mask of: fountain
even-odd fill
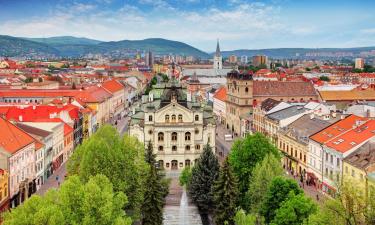
[[[186,222],[187,217],[186,213],[188,209],[188,201],[186,191],[184,187],[183,190],[182,196],[180,201],[179,216],[179,225],[188,225],[187,220]]]

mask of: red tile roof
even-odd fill
[[[114,79],[112,80],[108,80],[103,83],[103,87],[111,93],[114,94],[114,93],[119,91],[124,90],[124,86],[118,81]]]
[[[326,146],[339,152],[344,153],[356,147],[366,141],[375,136],[375,120],[369,120],[363,124],[347,132],[340,135],[326,143]]]
[[[254,81],[253,84],[253,95],[256,96],[318,96],[317,92],[316,92],[312,83],[308,82],[290,82],[270,81]]]
[[[225,102],[227,98],[227,91],[226,87],[221,87],[214,95],[213,97],[220,100]]]
[[[9,90],[0,90],[0,97],[25,97],[23,98],[32,97],[72,97],[79,91],[77,90],[46,90],[48,89],[43,90],[33,89],[15,90],[11,90],[7,89]]]
[[[33,138],[25,132],[8,121],[2,118],[0,118],[0,128],[1,132],[0,139],[0,148],[2,148],[7,152],[11,154],[13,154],[20,150],[26,146],[32,144],[36,140]]]
[[[76,93],[75,98],[76,98],[86,103],[99,103],[104,102],[104,101],[112,96],[112,94],[108,91],[102,87],[94,86],[92,86],[85,90],[82,90]]]
[[[42,105],[23,107],[9,107],[9,108],[5,115],[7,119],[12,119],[18,121],[34,121],[38,119],[47,119],[51,118],[51,115],[56,114],[57,117],[60,112],[64,111],[68,112],[69,116],[73,119],[78,119],[79,117],[79,109],[78,107],[71,104],[69,104],[62,107],[53,106],[49,105]]]
[[[326,128],[322,130],[317,133],[314,134],[309,138],[319,143],[323,144],[344,133],[353,128],[353,124],[354,125],[359,121],[365,121],[368,119],[354,115],[351,115],[347,117],[334,123]]]

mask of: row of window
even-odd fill
[[[158,135],[158,141],[164,141],[164,134],[163,132],[159,132]],[[190,132],[186,132],[185,135],[185,141],[190,141],[191,139],[191,134]],[[171,140],[173,141],[177,141],[177,132],[173,132],[171,135]],[[199,133],[199,130],[196,130],[196,134]]]
[[[5,99],[4,102],[7,103],[13,103],[11,102],[16,103],[21,103],[21,100],[20,99],[16,100],[14,98],[12,102],[12,100],[9,100]],[[34,103],[32,102],[38,103],[38,101],[36,98],[34,101],[31,99],[30,98],[29,103]]]
[[[163,151],[164,149],[165,148],[161,145],[159,146],[158,147],[158,151]],[[186,151],[190,151],[191,147],[190,145],[186,145],[185,148]],[[172,151],[177,151],[177,146],[173,145],[175,146],[172,146]],[[200,150],[200,145],[195,145],[195,149],[197,150]]]
[[[165,115],[165,122],[167,123],[172,122],[172,123],[176,122],[176,115],[172,114],[174,115],[171,115],[171,119],[170,121],[170,117],[169,115]],[[180,113],[178,116],[178,122],[183,122],[183,117]],[[152,122],[153,120],[153,116],[151,115],[149,115],[149,117],[148,121]],[[197,115],[195,115],[195,121],[199,121],[199,116]]]
[[[298,158],[298,151],[297,149],[293,149],[293,148],[291,145],[289,149],[289,145],[284,142],[280,141],[279,144],[279,148],[281,149],[289,155],[293,157]],[[299,159],[305,163],[306,163],[306,154],[302,154],[302,152],[299,152]]]

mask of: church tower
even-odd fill
[[[216,53],[215,53],[213,61],[214,61],[213,68],[216,69],[222,69],[222,58],[219,45],[219,40],[217,40],[217,42]]]

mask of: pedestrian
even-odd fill
[[[317,201],[319,201],[319,195],[317,193],[316,196]]]

